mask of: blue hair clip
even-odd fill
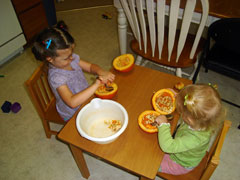
[[[52,40],[51,39],[47,41],[46,42],[47,46],[46,47],[47,50],[51,44]]]

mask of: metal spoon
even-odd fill
[[[113,90],[114,88],[113,87],[106,84],[105,85],[105,90],[109,92]]]
[[[109,92],[113,90],[114,88],[113,87],[106,84],[105,85],[105,90]],[[97,77],[95,78],[100,80],[99,76],[95,76]]]

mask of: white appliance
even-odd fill
[[[26,39],[25,38],[19,22],[13,6],[11,0],[1,0],[0,3],[0,65],[1,65],[22,51],[23,51],[23,47],[26,43]]]

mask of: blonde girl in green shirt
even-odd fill
[[[158,124],[158,136],[159,144],[162,150],[166,153],[164,156],[159,170],[165,173],[177,175],[187,173],[196,167],[200,162],[204,156],[208,148],[210,139],[212,134],[218,127],[221,121],[222,117],[222,110],[221,99],[216,89],[209,85],[202,85],[188,85],[176,95],[176,110],[181,116],[182,121],[176,132],[173,138],[170,132],[170,125],[167,120],[165,116],[161,115],[156,120]]]

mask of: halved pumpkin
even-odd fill
[[[128,72],[133,69],[134,65],[134,58],[132,54],[123,54],[123,55],[116,57],[113,61],[113,66],[117,71],[124,72]]]
[[[171,90],[167,89],[161,89],[154,94],[152,98],[152,104],[154,109],[163,115],[171,114],[175,109],[175,98],[174,94]]]
[[[113,88],[111,89],[113,90],[108,90],[110,89],[106,87],[105,84],[100,85],[96,91],[95,90],[95,95],[100,98],[103,99],[111,99],[116,95],[118,88],[116,83],[108,83],[108,86]]]
[[[155,120],[160,114],[159,112],[151,110],[147,110],[143,112],[139,115],[138,119],[138,123],[141,129],[148,133],[153,133],[158,132],[158,128],[156,126],[152,126],[151,123],[153,123]]]

